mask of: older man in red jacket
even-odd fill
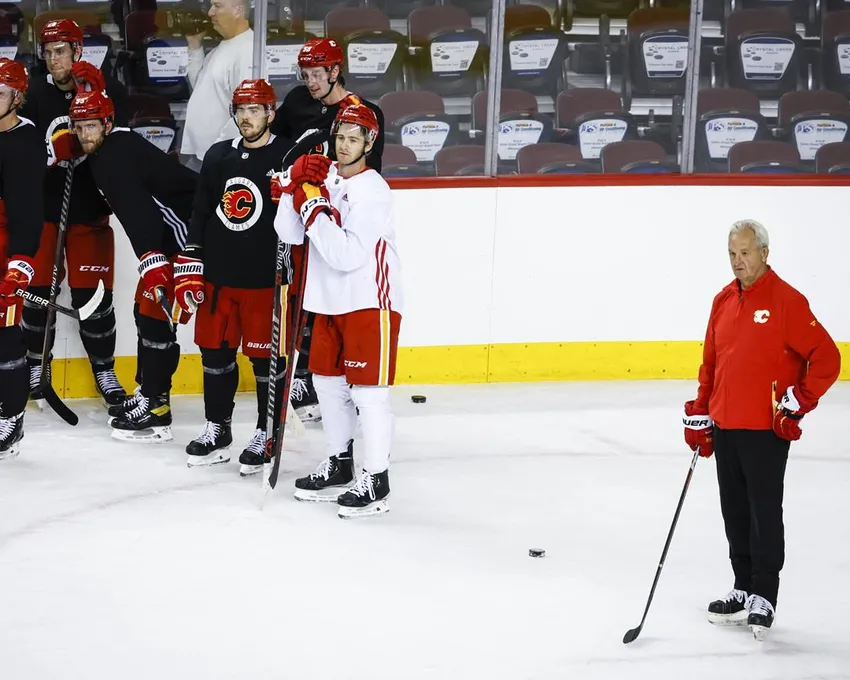
[[[716,624],[749,625],[757,639],[763,639],[773,622],[784,555],[783,496],[785,470],[790,444],[801,437],[800,420],[811,410],[840,375],[840,354],[834,342],[812,313],[805,297],[784,281],[767,264],[769,240],[767,230],[757,221],[743,220],[731,226],[728,243],[729,256],[735,279],[714,298],[706,334],[697,398],[685,404],[685,439],[690,448],[708,458],[715,451],[721,507],[735,580],[732,592],[708,605],[709,620]]]

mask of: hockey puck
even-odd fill
[[[425,403],[427,398],[423,395],[413,395],[410,400],[414,403]]]
[[[534,557],[537,558],[545,556],[545,550],[541,549],[537,549],[531,548],[533,549],[529,549],[528,553],[530,557]]]

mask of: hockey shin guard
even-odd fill
[[[391,409],[389,387],[383,386],[362,386],[356,385],[351,388],[351,396],[359,411],[360,422],[363,434],[364,463],[362,468],[373,475],[384,471],[388,468],[394,430],[394,416]]]
[[[88,319],[80,321],[80,336],[94,372],[112,369],[115,363],[114,356],[116,341],[116,322],[113,304],[113,294],[112,290],[106,290],[102,302],[98,308]],[[71,289],[72,306],[77,309],[83,306],[94,295],[94,289]]]
[[[0,329],[0,407],[5,417],[12,417],[24,411],[29,394],[29,375],[25,358],[25,348],[22,329],[18,326]]]
[[[355,404],[352,400],[351,391],[344,376],[326,376],[313,374],[313,384],[317,394],[322,414],[322,424],[329,456],[337,455],[347,450],[349,440],[353,439],[357,423],[357,416]]]
[[[176,341],[176,335],[170,328],[167,322],[138,314],[136,320],[141,339],[140,358],[143,369],[141,379],[142,394],[149,398],[169,393],[171,389],[171,379],[178,366],[180,355],[180,348]]]
[[[266,424],[268,401],[268,388],[270,365],[270,359],[251,358],[252,368],[255,375],[258,413],[257,428],[265,430]],[[283,389],[283,381],[286,371],[286,359],[280,356],[277,367],[278,373],[276,377],[275,394],[274,423],[276,429],[280,421],[282,407]]]
[[[39,306],[28,301],[24,301],[21,326],[23,330],[23,340],[25,347],[27,363],[31,365],[41,365],[43,351],[48,312],[46,307]],[[50,299],[50,286],[40,286],[28,288],[30,292],[46,299]],[[55,334],[55,315],[53,315],[53,324],[51,328],[51,350]]]
[[[236,359],[237,351],[233,349],[211,349],[201,348],[201,353],[203,369],[203,380],[205,416],[208,421],[220,423],[232,417],[234,406],[234,399],[238,388],[239,376],[239,371]]]

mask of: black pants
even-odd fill
[[[780,572],[784,563],[784,541],[783,504],[784,478],[790,442],[777,437],[772,430],[725,430],[715,427],[715,454],[721,506],[729,548],[729,554],[735,578],[734,588],[762,596],[776,606]]]

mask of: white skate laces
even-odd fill
[[[107,393],[124,390],[117,378],[114,369],[108,369],[106,370],[95,373],[95,378],[102,392]]]
[[[22,417],[22,413],[8,418],[0,416],[0,441],[9,438],[14,430],[18,420]]]
[[[266,435],[264,430],[260,429],[256,429],[251,439],[247,445],[245,450],[258,454],[263,454],[265,449],[265,443]]]
[[[220,424],[209,421],[207,421],[202,432],[196,440],[197,441],[206,445],[213,445],[222,432],[222,429]]]
[[[310,474],[310,478],[316,479],[320,477],[326,481],[329,479],[333,464],[330,458],[327,458],[321,462],[314,472]]]
[[[139,392],[138,396],[134,394],[135,404],[135,408],[127,412],[127,418],[130,420],[138,419],[145,415],[149,407],[149,399],[144,396]]]
[[[774,609],[770,602],[763,597],[755,594],[749,596],[746,601],[746,608],[750,614],[760,615],[765,617],[774,615]]]
[[[375,496],[374,487],[372,483],[372,475],[364,470],[359,475],[354,485],[348,490],[352,493],[359,496],[368,496],[370,500],[374,500]]]
[[[748,597],[746,592],[738,589],[733,589],[726,595],[723,601],[729,603],[727,602],[737,601],[745,605]]]
[[[309,392],[306,382],[303,378],[294,378],[290,390],[290,401],[300,401],[304,399],[308,396]]]

